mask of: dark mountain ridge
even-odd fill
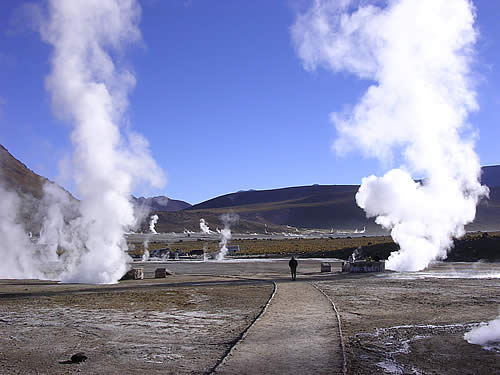
[[[359,187],[355,185],[314,185],[307,186],[257,191],[246,191],[229,194],[193,206],[186,211],[197,212],[200,216],[207,212],[226,212],[230,210],[236,213],[246,220],[258,222],[267,225],[289,226],[303,228],[339,229],[361,227],[374,224],[372,220],[366,218],[363,210],[358,207],[355,202],[355,194]]]
[[[482,171],[481,182],[491,188],[492,187],[500,187],[500,165],[493,165],[491,166],[486,166],[482,167]]]
[[[321,202],[329,199],[332,194],[339,194],[356,191],[360,187],[356,185],[314,185],[310,186],[305,186],[289,187],[277,189],[263,190],[252,190],[226,194],[192,206],[188,209],[194,210],[205,209],[223,208],[227,207],[271,203],[289,201],[301,201],[305,203]]]
[[[355,197],[360,185],[313,185],[309,186],[290,187],[279,189],[242,191],[228,194],[194,205],[184,212],[196,213],[200,216],[210,213],[220,213],[230,211],[237,213],[246,220],[272,225],[290,226],[302,228],[334,229],[359,229],[365,226],[371,230],[380,231],[380,227],[371,219],[366,218],[364,211],[356,205]],[[476,220],[468,226],[469,230],[496,228],[500,226],[500,166],[487,166],[482,169],[481,181],[490,188],[490,199],[483,199],[478,206]]]

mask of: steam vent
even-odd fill
[[[361,261],[343,262],[342,265],[342,272],[358,273],[377,272],[385,272],[385,262],[383,261],[359,260]]]

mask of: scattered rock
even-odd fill
[[[155,271],[155,278],[164,278],[168,275],[172,275],[175,273],[165,268],[157,268]]]

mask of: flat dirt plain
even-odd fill
[[[275,289],[293,291],[279,286],[297,285],[297,290],[312,290],[316,288],[298,288],[304,282],[320,289],[325,295],[314,292],[318,301],[330,297],[339,312],[345,349],[346,374],[500,374],[500,349],[487,349],[467,343],[462,337],[466,331],[498,316],[500,303],[500,263],[435,263],[428,271],[416,273],[340,274],[340,261],[332,259],[299,259],[297,284],[290,284],[286,259],[216,262],[135,262],[133,267],[144,267],[146,278],[152,277],[155,267],[166,267],[176,273],[164,279],[148,279],[136,281],[123,281],[114,285],[83,285],[31,280],[0,280],[0,374],[134,374],[138,373],[187,374],[231,373],[230,362],[219,366],[230,349],[241,344],[241,336],[263,310]],[[314,322],[308,322],[308,314],[304,313],[300,321],[299,334],[312,337],[326,333],[314,331]],[[81,363],[70,363],[69,358],[77,352],[84,352],[88,359]],[[331,273],[320,273],[321,261],[328,261],[333,265]],[[338,355],[343,356],[338,344],[338,330],[330,332]],[[342,373],[341,368],[324,368],[325,373]],[[336,315],[333,307],[327,314],[336,325]],[[317,362],[338,363],[324,358],[314,358]],[[271,359],[266,373],[275,373]],[[293,338],[283,345],[294,345]],[[276,347],[277,357],[283,348]],[[249,368],[245,373],[255,373]]]

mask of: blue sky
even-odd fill
[[[293,48],[289,30],[295,19],[297,8],[308,3],[303,1],[183,0],[156,1],[142,1],[141,28],[143,43],[127,50],[127,61],[136,73],[137,85],[131,95],[128,115],[133,129],[143,134],[149,141],[153,156],[167,174],[168,183],[163,190],[137,190],[138,195],[163,195],[196,203],[232,191],[316,184],[359,184],[362,177],[372,174],[381,175],[388,167],[354,153],[339,158],[330,148],[337,134],[329,119],[329,114],[355,104],[368,84],[347,73],[335,74],[322,70],[311,73],[304,70]],[[72,191],[71,182],[60,177],[59,162],[71,153],[70,126],[58,120],[51,111],[49,95],[44,88],[44,80],[50,69],[49,63],[50,49],[30,27],[19,7],[23,2],[8,0],[0,2],[0,142],[16,157],[36,172],[61,183]],[[500,164],[500,155],[498,151],[500,92],[500,41],[500,2],[488,0],[476,0],[478,28],[481,34],[477,47],[478,100],[481,110],[471,115],[470,120],[479,133],[476,149],[483,165]]]

